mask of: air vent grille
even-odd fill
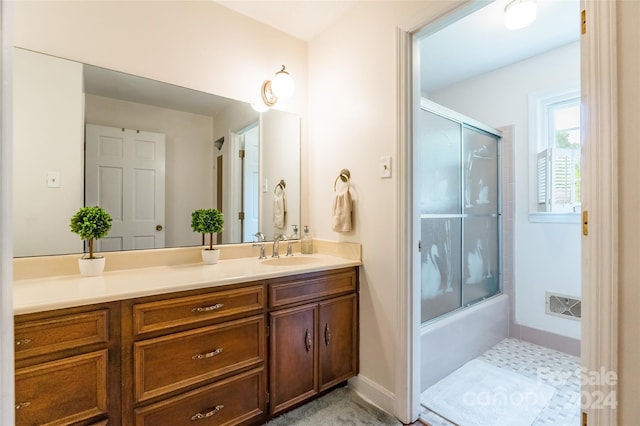
[[[560,316],[566,318],[570,318],[580,320],[581,316],[581,300],[573,296],[569,296],[547,292],[546,295],[546,313],[552,315]]]

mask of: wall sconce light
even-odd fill
[[[225,141],[224,137],[222,137],[215,141],[214,142],[214,146],[220,151]]]
[[[505,25],[507,29],[514,30],[523,28],[531,24],[536,19],[537,5],[536,0],[512,0],[505,8]]]
[[[271,107],[275,105],[279,99],[287,99],[292,96],[295,90],[295,84],[289,73],[285,70],[285,66],[282,64],[282,69],[276,73],[274,77],[271,80],[267,80],[263,83],[261,91],[262,100],[267,107]]]

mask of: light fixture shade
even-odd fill
[[[290,98],[293,94],[295,90],[295,84],[292,78],[286,70],[284,64],[281,70],[277,72],[271,81],[271,88],[275,96],[280,99],[286,99]]]
[[[536,18],[537,8],[537,4],[535,0],[513,0],[505,7],[505,25],[507,29],[514,30],[523,28],[531,24]]]

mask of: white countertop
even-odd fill
[[[303,273],[321,271],[361,265],[361,261],[323,254],[303,255],[297,254],[292,258],[280,257],[283,263],[294,262],[298,264],[269,265],[271,259],[261,260],[254,257],[225,260],[221,260],[215,265],[204,265],[200,263],[153,267],[106,272],[99,277],[82,277],[78,275],[55,276],[44,278],[14,280],[14,311],[15,315],[84,305],[180,291],[204,288],[259,280]]]

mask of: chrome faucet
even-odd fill
[[[264,234],[259,231],[257,231],[254,235],[258,240],[258,242],[263,242],[265,241],[265,237]]]
[[[286,241],[287,239],[288,238],[284,235],[280,234],[274,236],[273,245],[273,250],[272,257],[275,258],[279,258],[279,242],[282,241]]]

